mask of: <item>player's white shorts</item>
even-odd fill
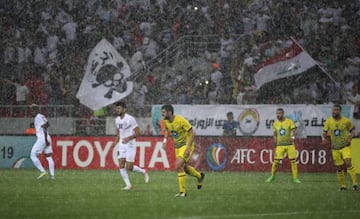
[[[37,155],[42,153],[43,151],[46,155],[47,154],[53,153],[51,139],[52,138],[48,135],[47,137],[48,141],[50,144],[49,146],[46,146],[45,140],[43,136],[37,138],[36,142],[35,143],[32,148],[31,153],[31,154],[35,154]]]
[[[124,158],[126,159],[126,162],[133,162],[135,161],[136,151],[136,142],[137,141],[133,140],[125,144],[121,142],[121,139],[120,142],[118,144],[118,154],[117,159]]]

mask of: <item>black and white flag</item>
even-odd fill
[[[76,96],[82,104],[94,110],[98,109],[123,99],[131,93],[133,89],[133,82],[129,80],[131,73],[128,63],[106,39],[102,39],[90,53],[86,67],[86,71],[77,94]]]

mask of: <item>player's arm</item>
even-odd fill
[[[116,135],[115,139],[112,144],[111,147],[115,147],[119,141],[120,132],[117,128],[116,131]]]
[[[43,129],[44,137],[45,142],[48,147],[49,145],[49,143],[47,137],[47,128],[50,126],[48,122],[46,121],[45,123],[41,125],[42,129]]]
[[[134,140],[137,136],[141,135],[141,131],[139,127],[140,126],[138,126],[134,128],[134,133],[132,137]]]
[[[273,137],[273,146],[276,147],[277,145],[277,129],[275,124],[277,123],[275,121],[273,124],[272,122]]]
[[[326,141],[327,135],[327,131],[324,130],[321,137],[322,137],[322,142],[325,143]]]
[[[277,133],[274,129],[273,136],[273,144],[275,148],[277,145]]]
[[[294,139],[296,138],[297,134],[297,128],[293,128],[292,130],[291,128],[291,138]]]
[[[169,135],[169,131],[165,126],[164,134],[163,143],[163,147],[162,145],[163,149],[166,149],[167,143],[167,139]]]
[[[323,132],[321,138],[322,136],[322,143],[323,145],[327,143],[328,134],[329,128],[328,121],[327,119],[324,125]]]
[[[355,126],[351,126],[353,127],[349,130],[349,135],[347,141],[347,145],[351,145],[352,138],[355,136]]]
[[[185,157],[188,157],[190,155],[190,151],[191,147],[194,142],[195,138],[195,132],[192,127],[189,131],[188,129],[189,136],[188,140],[184,154]]]
[[[139,127],[137,125],[133,130],[133,134],[127,137],[122,141],[125,143],[126,143],[134,139],[141,134],[141,131]]]
[[[194,142],[195,136],[195,132],[192,128],[188,131],[189,133],[189,138],[187,144],[187,146],[189,149]]]
[[[9,84],[13,85],[16,84],[12,81],[8,79],[2,79],[3,81]]]

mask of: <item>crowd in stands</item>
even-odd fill
[[[347,0],[341,1],[321,0],[317,1],[273,0],[221,0],[217,1],[199,0],[192,1],[180,0],[91,0],[84,1],[70,0],[1,0],[0,5],[0,68],[1,78],[0,85],[1,99],[0,105],[8,105],[36,103],[44,105],[74,105],[76,109],[75,116],[89,112],[87,108],[79,104],[76,94],[84,74],[85,65],[90,52],[102,38],[106,38],[128,62],[133,73],[137,75],[134,91],[128,100],[132,102],[137,115],[143,115],[146,105],[167,103],[178,104],[294,104],[353,103],[353,96],[360,95],[360,30],[360,1]],[[320,66],[296,77],[277,80],[264,85],[261,89],[255,89],[254,80],[257,65],[291,44],[290,37],[294,37],[313,58],[318,61]],[[191,53],[185,53],[180,46],[174,62],[150,64],[159,54],[184,37],[197,35],[208,36],[215,36],[215,41],[211,42],[210,38],[204,38],[203,42],[186,47]],[[214,46],[197,46],[205,44]]]

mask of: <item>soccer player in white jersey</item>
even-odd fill
[[[126,113],[126,104],[123,102],[116,102],[116,111],[118,115],[115,120],[115,124],[117,129],[117,135],[111,147],[118,145],[118,158],[120,174],[126,185],[122,190],[131,190],[132,186],[128,175],[127,170],[143,174],[145,183],[148,183],[149,179],[148,173],[143,169],[135,165],[134,164],[136,153],[136,138],[140,133],[140,129],[134,117]]]
[[[37,139],[35,143],[32,148],[30,155],[32,161],[36,167],[41,173],[38,177],[39,180],[48,174],[42,165],[39,159],[40,153],[44,152],[46,159],[48,163],[50,175],[50,179],[55,179],[55,168],[54,161],[52,157],[53,152],[51,142],[51,138],[47,130],[48,127],[50,126],[47,119],[40,111],[40,106],[32,103],[31,107],[33,115],[36,115],[34,121],[34,127],[35,125]]]

